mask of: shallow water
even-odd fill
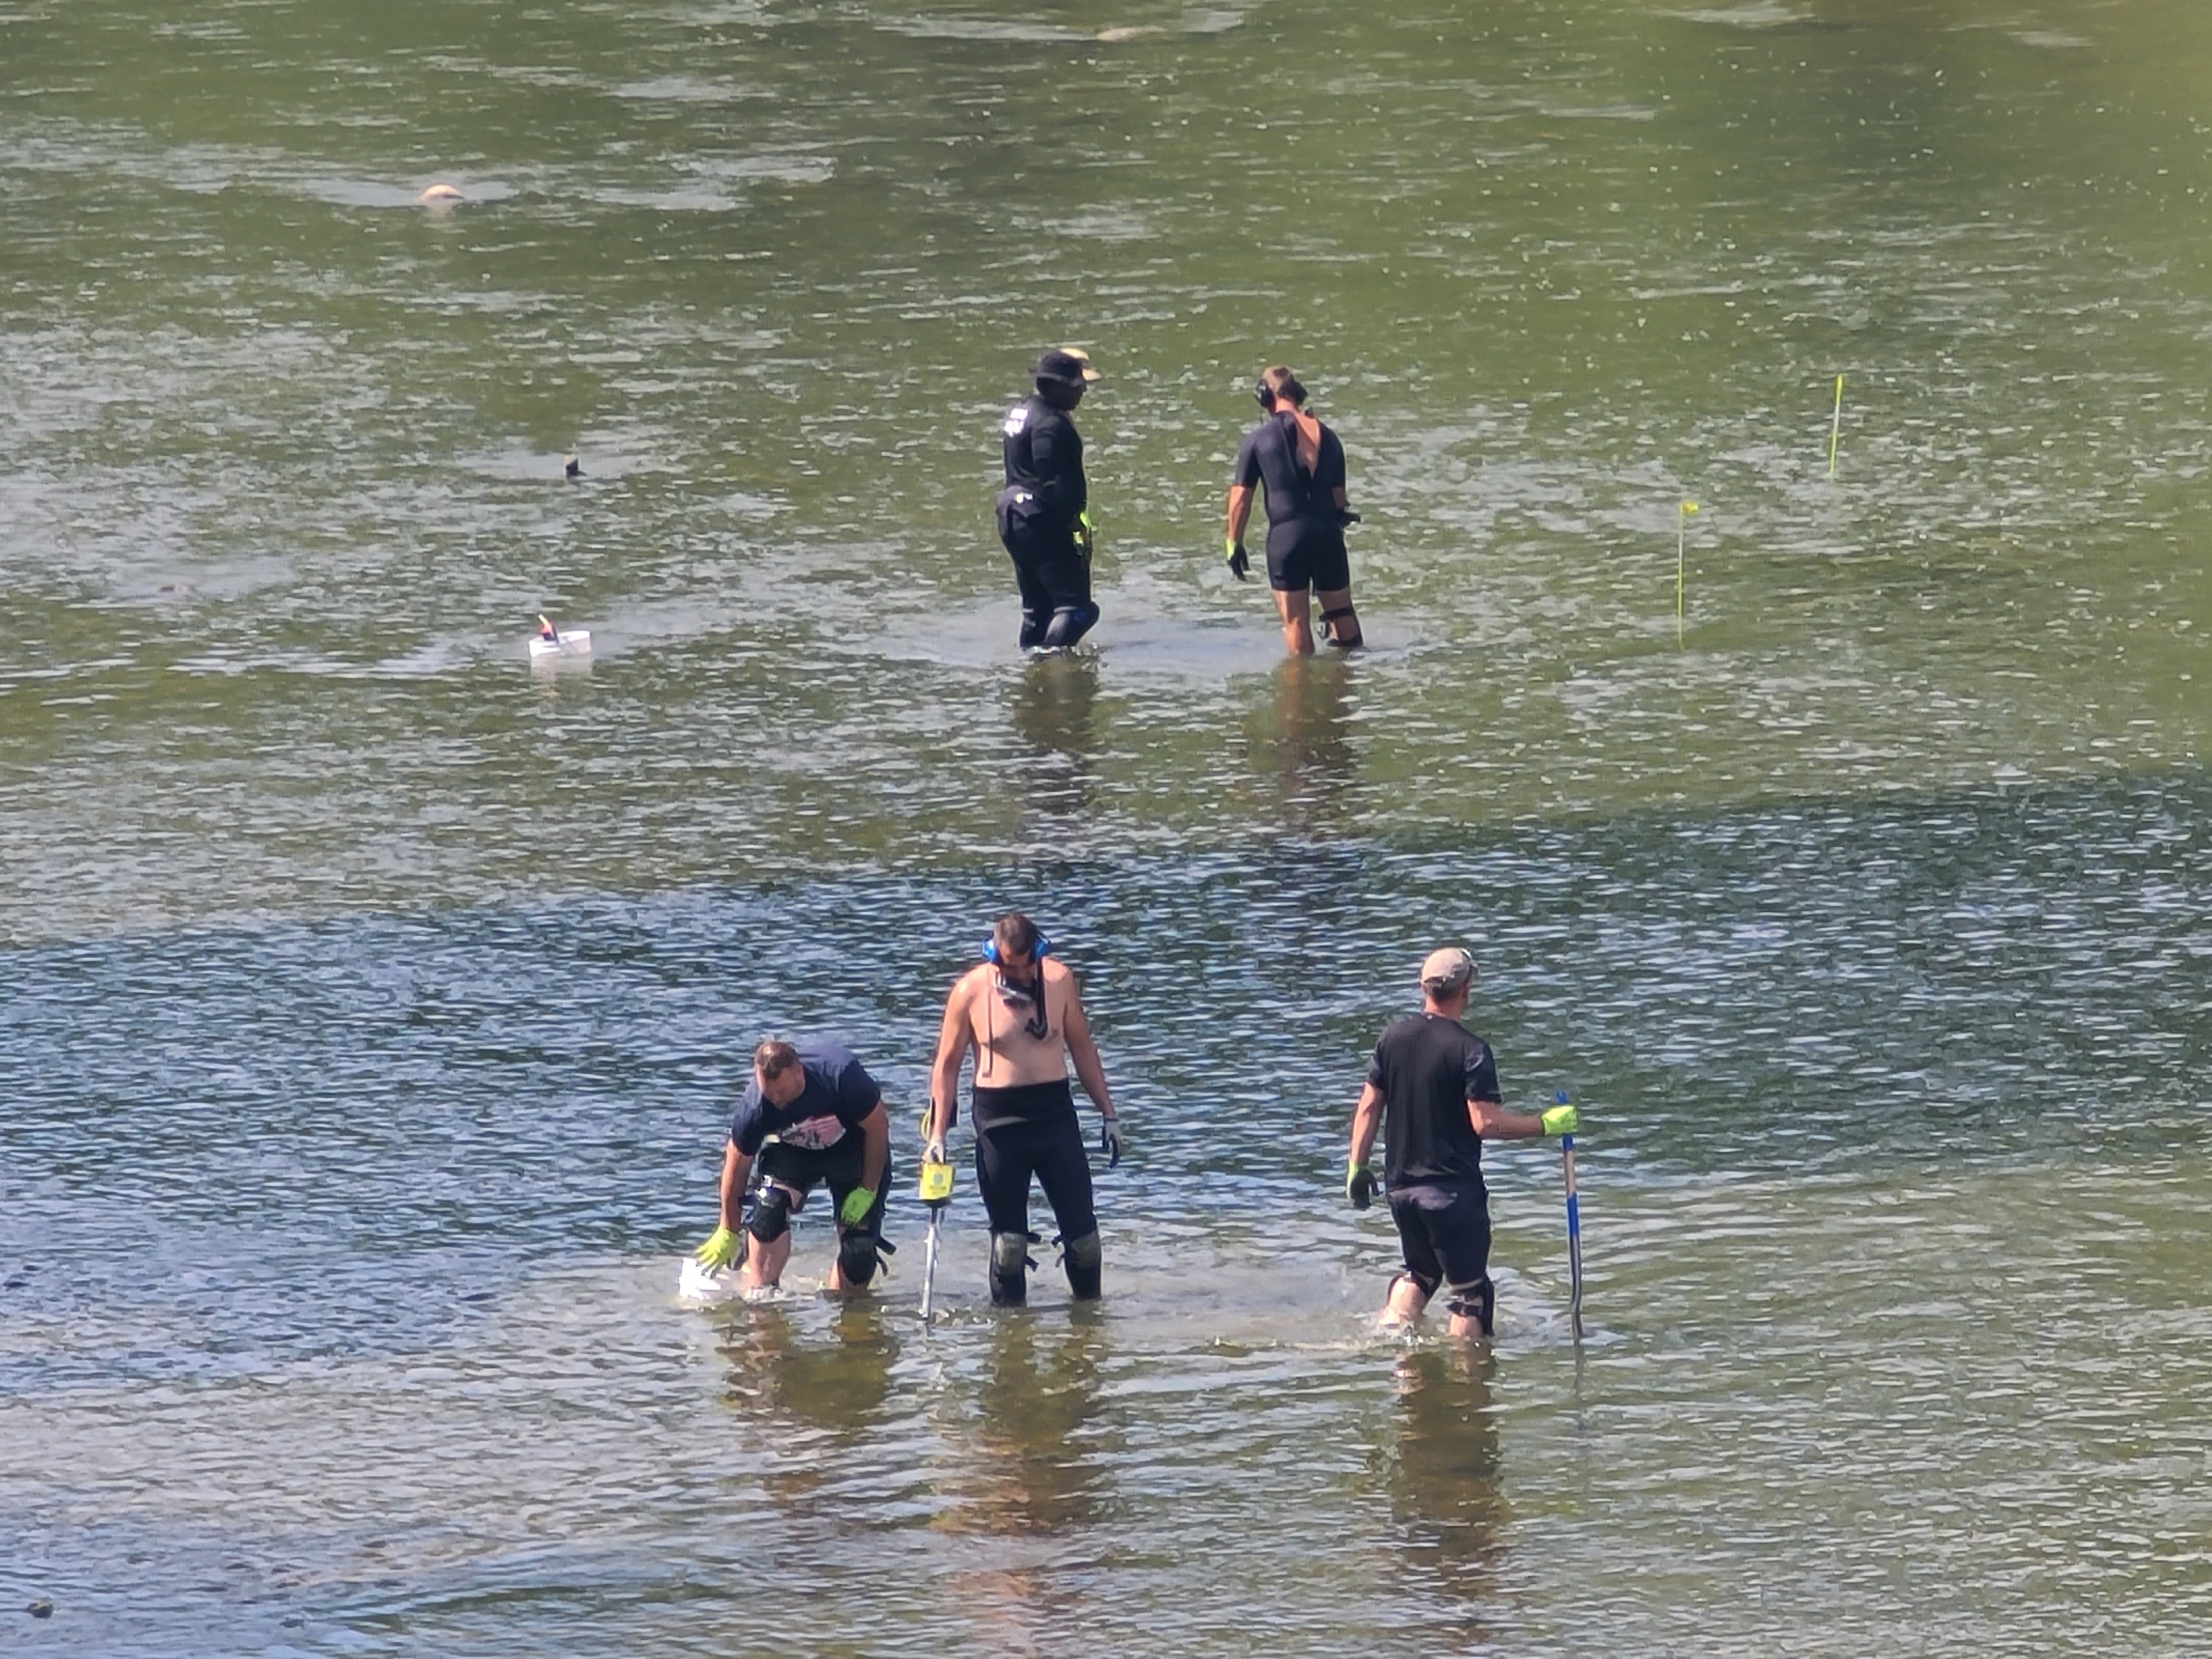
[[[11,1647],[81,1653],[1265,1651],[2190,1652],[2207,1623],[2205,1059],[2212,1036],[2212,786],[2205,774],[2207,288],[2195,8],[1831,3],[1395,10],[798,6],[96,9],[25,3],[0,12],[0,1588]],[[1080,973],[1136,1150],[1100,1182],[1109,1299],[1071,1310],[1048,1255],[1026,1315],[983,1305],[981,1219],[964,1177],[924,1331],[921,1212],[901,1185],[894,1277],[869,1304],[823,1301],[824,1224],[803,1218],[788,1295],[765,1306],[680,1304],[744,1051],[768,1030],[841,1032],[885,1081],[906,1170],[942,992],[1006,904],[1031,908]],[[1392,1240],[1336,1191],[1364,1054],[1429,946],[1465,941],[1510,1098],[1580,1100],[1589,1341],[1571,1342],[1555,1151],[1492,1153],[1502,1334],[1486,1358],[1373,1333]],[[1364,654],[1285,665],[1263,597],[1214,568],[1221,488],[1259,366],[1294,362],[1349,448]],[[1085,405],[1106,618],[1084,656],[1023,664],[988,515],[997,411],[1040,344],[1085,343],[1107,374]],[[593,633],[592,659],[533,672],[524,647],[538,610]]]

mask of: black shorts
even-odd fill
[[[1486,1283],[1490,1231],[1486,1190],[1480,1181],[1414,1185],[1392,1190],[1389,1195],[1389,1208],[1401,1241],[1403,1258],[1408,1274],[1432,1295],[1438,1285],[1471,1286]]]
[[[1342,527],[1330,520],[1303,517],[1271,524],[1267,542],[1267,562],[1271,589],[1289,592],[1344,591],[1351,587],[1348,556]]]
[[[818,1183],[828,1183],[834,1219],[848,1196],[861,1184],[864,1164],[862,1139],[853,1131],[830,1147],[813,1151],[770,1140],[762,1146],[757,1164],[763,1178],[792,1190],[799,1198],[792,1206],[794,1212],[802,1208],[805,1196]],[[862,1230],[880,1236],[892,1174],[889,1153],[871,1211],[862,1222]]]

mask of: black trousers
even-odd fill
[[[1013,565],[1022,606],[1020,643],[1024,649],[1041,645],[1072,646],[1097,623],[1099,612],[1091,598],[1090,562],[1069,536],[1015,534],[1001,536]]]
[[[975,1164],[978,1184],[993,1232],[1027,1233],[1029,1189],[1033,1176],[1042,1188],[1063,1241],[1080,1239],[1097,1231],[1093,1186],[1087,1150],[1073,1107],[1042,1121],[1014,1121],[977,1128]]]

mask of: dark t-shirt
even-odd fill
[[[1382,1092],[1386,1186],[1392,1189],[1439,1182],[1480,1181],[1480,1144],[1468,1112],[1468,1101],[1501,1102],[1493,1056],[1486,1042],[1451,1018],[1424,1012],[1397,1021],[1384,1030],[1373,1052],[1367,1079]]]
[[[795,1043],[805,1079],[804,1090],[789,1106],[776,1106],[762,1097],[757,1077],[747,1083],[732,1120],[729,1138],[745,1157],[757,1156],[766,1137],[773,1133],[787,1145],[816,1151],[838,1143],[848,1129],[856,1128],[880,1103],[880,1087],[851,1052],[837,1043],[823,1041]]]
[[[1010,489],[1027,489],[1036,500],[1036,526],[1039,530],[1064,531],[1073,526],[1087,505],[1081,440],[1071,419],[1037,394],[1008,411],[1002,426],[1006,482]]]
[[[1297,462],[1296,418],[1286,411],[1273,415],[1247,435],[1239,452],[1232,483],[1249,490],[1257,483],[1264,485],[1265,504],[1271,527],[1299,518],[1321,519],[1332,526],[1337,524],[1335,492],[1346,484],[1346,460],[1341,443],[1326,423],[1322,424],[1316,467],[1309,474]]]

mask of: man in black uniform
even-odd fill
[[[1264,487],[1269,523],[1265,560],[1288,650],[1295,655],[1310,654],[1314,648],[1308,598],[1310,589],[1320,600],[1324,635],[1330,645],[1351,649],[1363,641],[1352,600],[1344,528],[1358,519],[1347,507],[1345,452],[1335,433],[1305,410],[1307,391],[1285,366],[1265,369],[1255,388],[1255,397],[1269,417],[1246,437],[1240,449],[1228,499],[1225,550],[1231,570],[1246,580],[1250,563],[1243,542],[1255,485]]]
[[[738,1229],[749,1233],[741,1282],[747,1291],[778,1285],[791,1248],[790,1218],[817,1182],[827,1182],[837,1224],[840,1247],[827,1284],[831,1291],[863,1288],[877,1270],[889,1178],[889,1127],[878,1086],[850,1050],[829,1041],[797,1044],[769,1039],[753,1051],[753,1074],[733,1116],[720,1184],[720,1224],[696,1255],[706,1267],[726,1267],[738,1253]],[[743,1216],[743,1202],[757,1158],[763,1182],[749,1220]]]
[[[1352,1122],[1346,1191],[1354,1209],[1368,1208],[1376,1186],[1368,1162],[1379,1126],[1386,1144],[1385,1182],[1392,1216],[1401,1240],[1405,1272],[1392,1279],[1384,1317],[1410,1327],[1441,1285],[1449,1285],[1449,1335],[1461,1340],[1492,1334],[1495,1294],[1486,1270],[1490,1237],[1486,1191],[1480,1169],[1480,1138],[1528,1138],[1574,1133],[1580,1127],[1574,1107],[1562,1104],[1537,1116],[1508,1111],[1501,1105],[1494,1060],[1486,1042],[1459,1023],[1468,1000],[1474,966],[1464,951],[1450,946],[1431,952],[1421,968],[1424,1011],[1388,1026],[1376,1044]]]
[[[1023,649],[1072,647],[1097,622],[1100,614],[1091,596],[1091,537],[1080,438],[1069,416],[1097,374],[1085,353],[1071,347],[1044,351],[1032,368],[1036,393],[1007,413],[1002,426],[1006,487],[996,499],[996,527],[1013,562],[1023,605],[1019,643]]]

